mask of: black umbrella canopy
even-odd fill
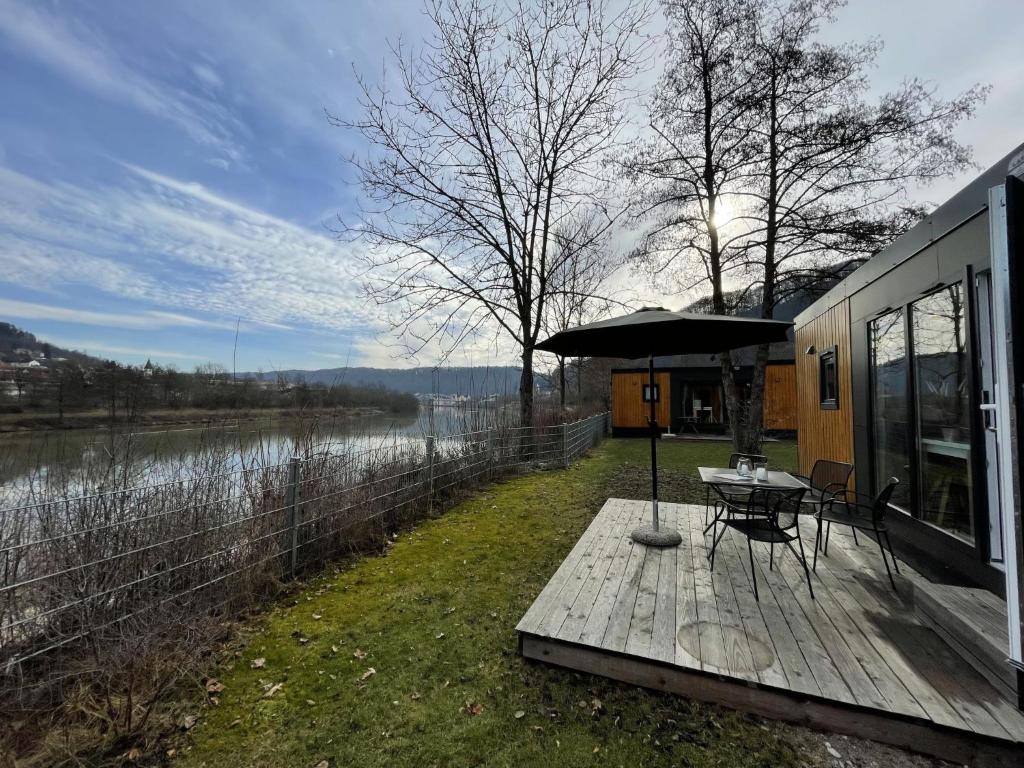
[[[732,316],[710,315],[670,311],[660,307],[642,308],[630,314],[579,326],[556,334],[537,344],[536,349],[564,356],[631,358],[690,353],[715,353],[739,347],[786,341],[791,322]]]
[[[735,348],[787,340],[787,332],[793,323],[753,318],[674,312],[658,307],[651,307],[623,316],[576,327],[559,333],[537,344],[536,349],[564,356],[632,358],[648,355],[649,393],[655,393],[654,356],[693,353],[715,353]],[[676,546],[682,541],[678,531],[660,529],[658,495],[657,442],[660,432],[656,417],[656,395],[648,398],[651,442],[652,505],[652,525],[639,527],[631,535],[636,542],[652,546]]]

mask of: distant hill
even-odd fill
[[[255,373],[246,373],[238,375],[261,380],[274,380],[279,376],[285,376],[290,381],[300,381],[329,385],[338,384],[381,386],[403,393],[418,394],[463,394],[480,396],[495,395],[516,395],[518,391],[521,368],[509,366],[492,367],[450,367],[440,368],[422,367],[406,369],[385,369],[362,367],[338,368],[310,370],[289,370]]]
[[[0,361],[15,362],[21,361],[26,358],[37,358],[41,359],[64,358],[88,365],[94,365],[103,362],[98,359],[77,351],[63,348],[38,339],[35,335],[19,328],[10,323],[0,322]]]

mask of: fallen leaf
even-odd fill
[[[317,703],[313,700],[311,699],[307,699],[306,698],[305,703],[310,706],[313,706]]]
[[[517,719],[522,719],[525,715],[525,711],[521,710],[519,710],[514,713],[514,718]]]
[[[222,692],[225,688],[224,684],[216,679],[212,678],[206,682],[205,688],[208,693],[218,693]]]
[[[264,698],[269,698],[273,696],[280,690],[283,688],[283,683],[276,683],[269,687],[264,695]]]
[[[367,653],[358,648],[353,653],[354,657],[361,660],[367,657]]]
[[[194,727],[198,721],[198,717],[195,715],[186,715],[182,720],[181,725],[182,729],[187,731]]]
[[[442,639],[445,637],[445,633],[443,632],[439,632],[435,637],[435,639]]]
[[[316,764],[313,768],[329,768],[329,764],[328,760],[324,759],[326,760],[322,760]]]
[[[313,615],[312,613],[312,618],[315,620],[319,620],[323,617],[322,616],[321,614],[314,613]]]
[[[260,657],[253,659],[250,666],[254,669],[260,669],[265,666],[266,660],[264,657]]]
[[[410,696],[411,699],[415,701],[415,700],[419,700],[421,698],[421,694],[417,692],[413,692]]]
[[[466,712],[472,716],[480,715],[483,711],[483,705],[478,702],[466,702]]]
[[[360,679],[364,681],[375,675],[376,675],[376,671],[374,667],[369,667],[362,675]]]

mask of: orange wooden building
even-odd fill
[[[675,433],[724,433],[729,429],[721,380],[721,371],[715,355],[687,355],[655,359],[656,417],[660,428]],[[779,345],[765,371],[764,429],[775,432],[796,432],[797,425],[796,367],[792,361],[792,345]],[[647,434],[649,405],[644,399],[645,386],[648,382],[648,370],[637,361],[612,370],[611,383],[613,433],[618,435]],[[735,373],[739,381],[748,385],[752,374],[751,366],[742,364]]]

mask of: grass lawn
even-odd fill
[[[819,763],[817,758],[802,754],[799,731],[671,696],[524,661],[517,653],[516,623],[608,497],[647,498],[649,447],[646,440],[608,441],[571,469],[532,474],[496,484],[439,517],[401,534],[385,556],[364,558],[310,582],[294,599],[269,611],[246,632],[235,660],[219,671],[219,703],[205,710],[175,764],[213,767],[272,766],[433,766],[438,765],[557,766],[791,766]],[[694,466],[728,462],[728,443],[665,442],[660,446],[662,499],[686,503],[704,500]],[[796,444],[772,443],[765,447],[773,466],[795,467]]]

